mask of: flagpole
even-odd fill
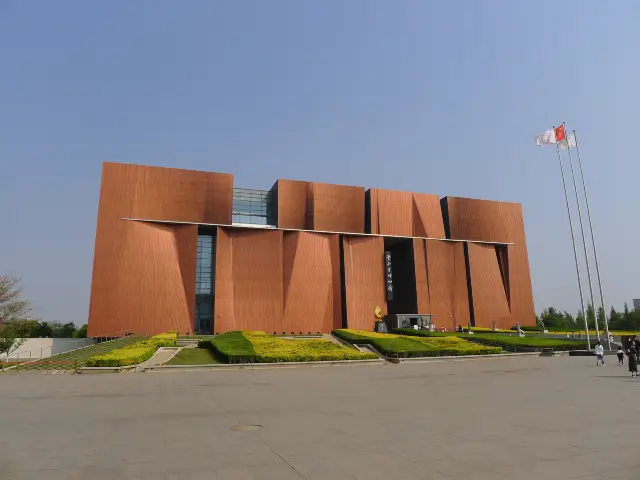
[[[570,209],[564,172],[558,144],[556,142],[556,147],[560,168],[568,216],[571,235],[576,271],[582,311],[585,327],[588,349],[591,350],[590,340],[586,315],[584,304],[583,290],[582,289],[579,265],[576,246],[571,212]]]
[[[600,339],[599,330],[597,319],[592,284],[586,239],[584,232],[584,226],[582,218],[580,201],[577,186],[571,152],[567,140],[567,149],[569,157],[570,167],[576,200],[581,236],[583,244],[583,249],[585,257],[586,266],[591,305],[594,312],[594,317],[596,334],[596,338],[599,343]],[[563,128],[566,137],[566,129],[564,121],[563,124]]]
[[[611,350],[611,346],[608,322],[606,314],[605,305],[600,274],[597,253],[595,239],[593,230],[587,191],[584,177],[582,164],[578,144],[576,132],[574,128],[573,133],[575,141],[575,145],[584,193],[588,220],[589,224],[595,264],[600,297],[603,313],[605,325],[605,332],[607,339],[608,348]]]

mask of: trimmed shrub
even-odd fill
[[[160,347],[175,347],[177,344],[177,333],[172,332],[154,336],[125,347],[117,349],[105,354],[92,357],[88,359],[86,365],[90,367],[119,367],[139,364],[151,358]]]
[[[221,334],[210,340],[210,343],[217,355],[226,363],[256,363],[256,353],[251,343],[241,331],[234,331]]]
[[[256,361],[260,363],[290,362],[330,361],[376,359],[379,357],[372,353],[365,353],[339,345],[327,340],[321,339],[299,340],[290,340],[263,334],[261,331],[259,334],[244,332],[256,351]]]
[[[377,355],[350,349],[323,339],[308,339],[304,340],[286,339],[255,331],[236,331],[219,335],[209,342],[219,357],[226,363],[267,363],[354,360],[377,359]]]

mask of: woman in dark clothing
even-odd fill
[[[638,375],[638,352],[635,347],[633,342],[629,345],[628,356],[628,360],[629,370],[632,374],[632,377]]]

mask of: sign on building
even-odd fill
[[[387,301],[393,301],[393,289],[392,274],[391,251],[385,251],[384,256],[385,263],[385,267],[386,287]]]

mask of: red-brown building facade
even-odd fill
[[[516,323],[533,326],[535,318],[522,211],[519,204],[424,194],[280,179],[267,191],[234,188],[232,175],[105,162],[103,168],[96,237],[88,331],[89,336],[119,336],[128,331],[148,335],[174,330],[183,333],[219,333],[232,330],[260,330],[272,333],[327,333],[336,328],[373,329],[376,306],[392,314],[432,314],[435,325],[450,329],[470,323],[479,327],[511,328]],[[393,263],[393,298],[389,300],[385,251]]]

